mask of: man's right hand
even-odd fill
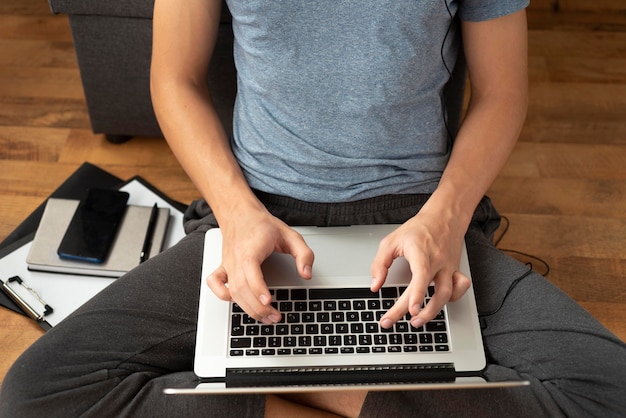
[[[232,222],[220,225],[222,236],[222,264],[206,278],[207,283],[211,289],[220,299],[234,301],[251,317],[266,324],[276,323],[281,320],[281,313],[271,305],[272,298],[265,282],[261,268],[262,262],[274,252],[279,252],[293,255],[298,272],[303,279],[310,279],[314,255],[300,234],[267,212],[243,218],[232,217]]]

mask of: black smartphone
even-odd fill
[[[106,259],[113,243],[119,226],[126,210],[129,194],[118,190],[102,189],[90,189],[80,202],[75,212],[57,251],[60,258],[97,263],[103,263]]]

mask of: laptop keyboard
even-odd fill
[[[406,287],[385,287],[373,294],[369,288],[346,288],[270,289],[273,299],[272,303],[282,314],[281,323],[266,325],[251,318],[236,304],[232,304],[230,345],[229,350],[230,356],[280,356],[303,355],[335,355],[407,353],[427,353],[451,351],[445,307],[434,320],[417,329],[410,324],[408,315],[389,329],[382,328],[378,323],[383,314],[392,306]],[[427,304],[435,289],[431,285],[425,300]]]

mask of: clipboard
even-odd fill
[[[0,280],[0,284],[3,291],[18,307],[30,317],[37,321],[43,321],[47,315],[53,314],[53,308],[42,299],[38,292],[25,283],[19,276],[14,276],[9,278],[5,283]],[[11,284],[17,284],[14,286]]]
[[[91,187],[121,188],[126,187],[148,193],[151,199],[158,199],[162,204],[170,206],[175,211],[170,211],[171,215],[176,218],[169,229],[166,238],[171,245],[183,236],[182,225],[182,218],[187,206],[168,197],[154,186],[139,176],[135,176],[125,181],[109,173],[90,163],[83,164],[49,196],[53,197],[71,199],[78,199]],[[0,271],[1,278],[8,282],[8,277],[19,276],[26,285],[41,293],[44,301],[50,302],[50,298],[44,295],[38,281],[30,279],[25,257],[21,258],[22,251],[32,242],[47,201],[47,199],[34,211],[11,233],[0,243],[0,261],[11,259],[20,263],[20,268]],[[56,302],[51,304],[53,311],[37,322],[44,330],[50,329],[58,320],[51,321],[50,317],[67,316],[67,307],[62,306],[54,306]],[[22,307],[8,295],[5,289],[0,284],[0,305],[17,313],[28,315]],[[99,287],[106,287],[109,283],[107,279],[97,278],[97,282],[85,285],[85,289],[94,294]],[[23,290],[17,282],[12,282],[8,285],[24,297]],[[64,280],[60,275],[56,281]],[[36,308],[39,314],[44,313],[45,309],[41,312]],[[42,273],[51,275],[56,273]],[[56,280],[53,276],[49,280]],[[33,306],[38,304],[32,301]]]

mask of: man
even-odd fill
[[[499,217],[484,195],[514,146],[526,114],[527,93],[525,0],[504,2],[473,0],[446,2],[326,0],[303,2],[290,1],[228,0],[233,19],[238,86],[232,139],[225,135],[211,100],[205,77],[218,30],[221,0],[155,1],[152,92],[157,117],[170,146],[204,198],[190,207],[186,229],[190,234],[176,246],[129,273],[42,338],[12,367],[0,398],[2,415],[17,411],[20,417],[39,413],[141,415],[289,416],[326,414],[376,416],[433,415],[480,416],[607,416],[624,412],[625,346],[537,273],[526,275],[527,268],[499,252],[490,242]],[[277,323],[282,315],[273,306],[259,266],[273,250],[291,254],[304,281],[310,277],[315,255],[292,225],[338,225],[392,222],[400,226],[382,241],[371,268],[373,291],[381,287],[394,258],[405,256],[412,271],[411,284],[379,322],[386,329],[409,312],[413,326],[431,320],[443,305],[462,296],[471,283],[458,269],[463,239],[467,242],[479,309],[485,320],[484,339],[490,362],[485,373],[497,377],[524,377],[532,382],[529,388],[470,391],[315,394],[284,396],[164,397],[160,389],[193,380],[191,369],[203,232],[219,223],[223,236],[222,265],[205,280],[221,299],[235,301],[262,323]],[[461,46],[466,57],[473,94],[459,132],[447,124],[445,87]],[[422,310],[422,300],[429,282],[435,284],[435,296]],[[588,352],[595,353],[594,362],[586,361]]]

